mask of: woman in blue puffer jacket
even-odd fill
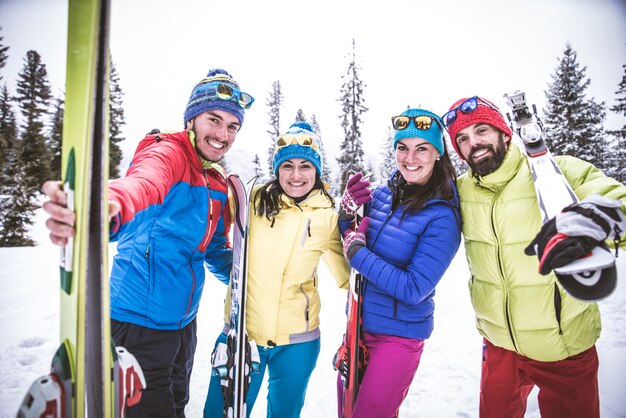
[[[359,172],[349,180],[342,200],[339,219],[344,242],[344,252],[351,266],[364,276],[363,305],[363,342],[369,352],[369,360],[354,408],[353,417],[391,418],[397,416],[399,408],[406,395],[419,363],[425,339],[429,338],[433,330],[434,300],[435,288],[458,250],[461,238],[458,198],[454,183],[456,175],[444,145],[442,126],[437,115],[421,109],[408,109],[402,115],[392,118],[395,131],[394,142],[397,169],[386,184],[378,187],[370,196],[367,182]],[[365,216],[356,231],[349,229],[357,207],[367,200]],[[338,385],[341,409],[341,384],[339,379]]]

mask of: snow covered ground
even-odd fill
[[[46,373],[52,356],[58,346],[58,249],[47,241],[40,214],[33,235],[40,245],[30,248],[0,248],[0,418],[14,417],[23,396],[34,379]],[[401,417],[477,417],[482,342],[474,327],[474,318],[467,291],[468,272],[462,248],[437,289],[435,331],[427,342],[420,366],[401,411]],[[618,260],[621,270],[621,279],[615,294],[600,303],[603,319],[603,333],[597,345],[600,358],[600,379],[601,413],[603,418],[626,417],[626,334],[623,330],[626,319],[626,254],[622,252]],[[310,383],[302,418],[336,417],[335,375],[331,361],[345,328],[345,292],[338,290],[322,262],[320,270],[320,291],[322,295],[322,351]],[[201,417],[210,371],[209,357],[215,339],[222,327],[222,307],[226,287],[215,280],[208,280],[198,319],[199,340],[191,385],[191,399],[187,409],[187,417]],[[264,417],[266,402],[263,388],[252,414],[254,418]],[[528,402],[527,417],[540,417],[534,391]]]

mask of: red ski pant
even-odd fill
[[[369,353],[369,361],[361,384],[353,411],[352,418],[390,418],[397,417],[398,411],[408,392],[411,383],[418,367],[424,346],[424,340],[413,339],[363,332],[363,342]],[[340,378],[338,379],[339,416],[341,416],[341,395],[343,388]]]
[[[543,362],[530,359],[514,352],[497,347],[485,339],[482,368],[480,395],[480,418],[523,418],[526,410],[528,395],[536,384],[539,388],[538,403],[542,418],[600,418],[597,374],[599,363],[595,346],[579,354],[560,361],[552,362]]]

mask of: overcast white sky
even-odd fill
[[[146,132],[155,127],[165,130],[182,128],[182,115],[192,87],[213,67],[225,67],[244,89],[256,98],[234,147],[265,155],[269,144],[266,100],[273,80],[280,80],[283,87],[282,129],[286,129],[300,107],[307,115],[316,114],[328,154],[332,155],[341,141],[339,90],[354,37],[369,111],[364,117],[363,140],[368,154],[378,154],[392,115],[398,114],[408,105],[428,108],[442,115],[456,99],[477,94],[493,100],[503,108],[502,94],[513,89],[526,89],[528,100],[544,107],[544,91],[569,40],[592,81],[587,93],[611,106],[626,63],[626,2],[619,0],[494,0],[380,1],[333,0],[300,1],[254,0],[205,1],[112,0],[111,49],[125,95],[127,149],[131,150]],[[12,83],[23,66],[27,50],[35,49],[43,56],[55,95],[63,90],[65,76],[67,0],[0,0],[0,23],[5,44],[10,46],[8,63],[2,72],[4,82]],[[610,111],[606,127],[615,128],[625,122]]]

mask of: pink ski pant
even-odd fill
[[[364,332],[363,341],[369,352],[369,361],[358,394],[353,413],[353,418],[392,418],[397,417],[398,411],[408,392],[411,383],[418,367],[424,346],[424,340],[412,339]],[[341,395],[344,388],[339,377],[337,384],[338,392],[339,418],[341,418]]]

